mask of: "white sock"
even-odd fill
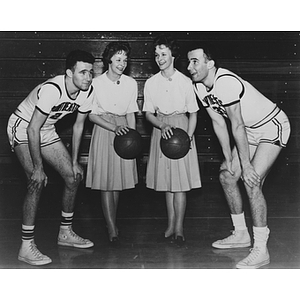
[[[253,226],[254,243],[254,247],[266,247],[266,246],[268,239],[270,231],[268,227],[269,226],[261,227],[257,227]]]
[[[234,229],[238,231],[239,230],[246,230],[247,228],[244,215],[244,212],[240,214],[231,214],[231,218],[234,226]]]

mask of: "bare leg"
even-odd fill
[[[184,237],[183,229],[183,225],[186,207],[186,193],[184,192],[176,192],[174,195],[174,199],[175,219],[175,237],[180,236]]]
[[[45,160],[59,173],[64,180],[64,188],[62,198],[62,211],[69,213],[74,211],[75,201],[76,196],[78,188],[80,181],[80,177],[75,180],[73,171],[72,166],[71,158],[69,153],[61,141],[56,143],[42,148],[42,155]]]
[[[115,192],[111,191],[101,191],[101,200],[103,212],[107,224],[108,230],[109,240],[112,240],[112,238],[117,236],[116,219],[116,213],[117,209],[116,204],[114,197],[115,196]]]
[[[117,210],[119,201],[119,197],[120,193],[119,191],[114,191],[113,194],[114,203],[115,207],[114,218],[115,218],[115,222],[117,237],[119,233],[119,231],[116,224],[117,224]]]
[[[250,146],[250,153],[252,157],[252,164],[257,172],[261,178],[261,184],[252,188],[245,184],[245,186],[249,199],[253,223],[254,227],[263,227],[267,226],[267,204],[264,196],[262,190],[264,182],[271,168],[278,156],[281,150],[280,147],[269,144],[260,144],[256,149]]]
[[[166,192],[166,201],[168,220],[168,227],[166,231],[165,232],[165,236],[168,237],[174,233],[175,229],[175,217],[174,198],[174,193],[168,192]]]
[[[238,156],[236,149],[234,149],[232,153],[233,157],[233,170],[235,174],[234,176],[229,173],[230,172],[225,169],[224,170],[224,165],[221,166],[219,177],[221,183],[231,214],[241,214],[243,211],[243,203],[242,198],[238,184],[241,174],[241,169]]]
[[[39,189],[38,189],[31,193],[31,192],[27,191],[23,204],[23,224],[26,225],[34,225],[38,206],[43,186],[44,185],[40,185]],[[30,153],[29,150],[28,145],[20,145],[15,148],[15,152],[17,157],[21,164],[25,172],[27,179],[28,181],[33,171],[33,166]]]

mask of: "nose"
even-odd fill
[[[191,64],[190,61],[187,67],[187,70],[190,71],[191,69]]]
[[[93,73],[91,72],[87,72],[85,75],[86,80],[90,81],[90,79],[91,81],[93,77]]]

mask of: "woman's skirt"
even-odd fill
[[[200,170],[198,162],[197,152],[195,142],[193,139],[190,150],[186,156],[180,159],[175,160],[167,158],[162,152],[160,147],[161,131],[154,126],[152,131],[149,157],[146,174],[146,186],[157,191],[182,192],[188,191],[192,189],[201,187]],[[180,114],[176,115],[167,116],[157,115],[159,119],[167,124],[180,128],[187,131],[188,127],[188,117],[184,114]]]
[[[87,170],[86,186],[92,189],[107,191],[120,191],[126,189],[134,188],[138,181],[136,159],[131,160],[123,159],[117,155],[114,149],[113,144],[115,136],[115,133],[105,129],[97,125],[94,125],[91,139]],[[126,117],[108,114],[106,115],[100,115],[106,120],[117,125],[127,125]]]

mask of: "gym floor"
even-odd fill
[[[247,256],[249,248],[229,250],[219,250],[211,248],[211,243],[217,239],[223,238],[230,234],[232,227],[228,209],[219,182],[203,182],[203,188],[191,191],[187,194],[188,200],[184,227],[186,240],[185,246],[180,248],[173,244],[157,243],[156,239],[165,229],[167,225],[165,200],[164,195],[145,188],[144,184],[140,184],[134,189],[121,192],[118,213],[118,225],[120,232],[120,247],[114,248],[109,245],[104,218],[102,212],[99,192],[89,190],[82,185],[78,191],[73,227],[76,233],[93,241],[95,245],[92,249],[75,249],[58,246],[56,242],[60,221],[60,198],[63,186],[59,183],[50,183],[43,192],[36,223],[35,240],[40,251],[52,258],[52,263],[41,267],[31,266],[17,260],[21,237],[21,213],[22,203],[25,192],[25,184],[13,183],[0,184],[0,269],[73,269],[86,270],[121,269],[125,270],[140,269],[162,270],[171,269],[224,270],[235,269],[235,265],[238,261]],[[264,190],[268,203],[268,223],[271,231],[268,246],[271,258],[271,263],[261,269],[275,269],[283,270],[300,269],[300,205],[299,201],[300,187],[296,180],[274,183],[267,179]],[[247,224],[251,231],[251,221],[248,203],[245,200],[245,211]]]

